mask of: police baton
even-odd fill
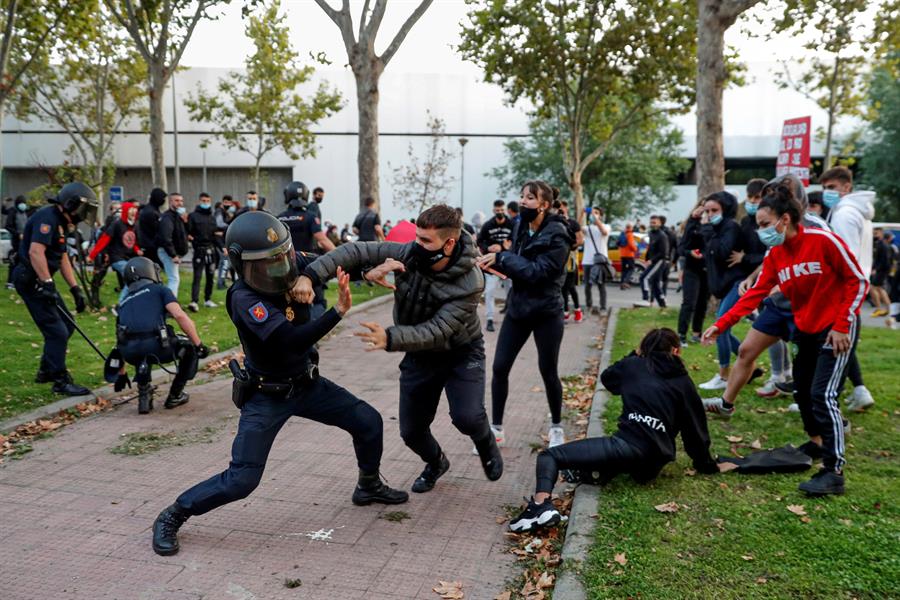
[[[76,323],[73,317],[63,307],[58,304],[55,305],[60,313],[74,328],[84,339],[97,353],[104,361],[104,364],[107,360],[107,358],[98,347],[83,331]]]

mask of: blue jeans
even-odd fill
[[[176,298],[178,297],[178,291],[180,280],[179,265],[175,263],[163,248],[158,248],[157,252],[158,256],[162,263],[167,277],[167,287],[172,291]]]
[[[124,269],[127,262],[126,260],[120,260],[111,264],[110,267],[117,273],[122,277],[124,283]],[[127,285],[123,283],[118,299],[118,303],[121,304],[122,301],[127,294]]]
[[[718,358],[720,367],[725,368],[730,366],[731,354],[737,355],[740,344],[740,341],[731,332],[730,328],[720,333],[716,341]],[[717,312],[717,319],[725,314],[739,299],[738,289],[740,281],[734,283],[732,288],[720,302]]]

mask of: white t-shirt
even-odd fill
[[[583,228],[584,236],[584,241],[582,263],[583,266],[594,264],[594,257],[597,251],[604,256],[608,256],[608,243],[610,231],[610,227],[604,223],[599,226],[593,224]]]

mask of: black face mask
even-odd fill
[[[525,223],[531,223],[538,217],[539,211],[538,209],[521,206],[519,214],[521,221]]]
[[[416,243],[413,248],[413,256],[415,257],[417,266],[420,270],[425,271],[431,270],[432,266],[447,256],[444,252],[444,245],[435,250],[429,250],[420,244]]]
[[[505,221],[506,217],[504,213],[495,213],[495,218],[497,222],[501,222]]]
[[[322,195],[322,197],[314,196],[314,201],[318,204],[322,203],[322,202],[324,198]]]

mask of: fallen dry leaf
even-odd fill
[[[496,517],[495,520],[497,524],[502,524],[506,522],[508,520],[504,517]]]
[[[805,515],[800,518],[800,520],[801,522],[806,523],[810,523],[811,521],[810,517],[809,517]]]
[[[732,436],[730,435],[725,437],[728,442],[734,443],[738,443],[743,441],[743,437],[741,436]]]
[[[508,590],[501,593],[494,597],[494,600],[511,600],[511,591]]]
[[[448,600],[462,600],[464,597],[464,593],[462,590],[462,583],[457,581],[449,582],[439,580],[439,585],[433,588],[433,591],[443,599]]]
[[[620,565],[624,566],[628,563],[625,553],[617,553],[614,557],[614,561]]]
[[[803,505],[788,505],[787,510],[799,516],[803,516],[807,514]]]
[[[695,476],[696,474],[696,470],[692,468],[686,468],[683,472],[685,476]]]
[[[757,439],[752,442],[751,441],[750,447],[753,449],[761,449],[762,447],[761,443],[759,439]]]
[[[535,386],[531,388],[531,392],[536,392],[534,393],[542,392],[543,390],[542,388],[538,386]]]
[[[753,561],[754,559],[755,558],[751,555],[742,555],[741,558],[746,561]]]
[[[764,584],[768,582],[767,578],[763,577],[759,577],[756,579],[756,583],[760,584]]]
[[[678,504],[674,502],[667,502],[669,503],[660,504],[653,507],[659,512],[666,513],[673,513],[679,510]]]
[[[552,587],[554,582],[554,576],[547,572],[543,572],[537,580],[536,585],[539,589],[544,589]]]
[[[737,469],[738,465],[734,463],[728,462],[719,463],[720,472],[728,472]]]

